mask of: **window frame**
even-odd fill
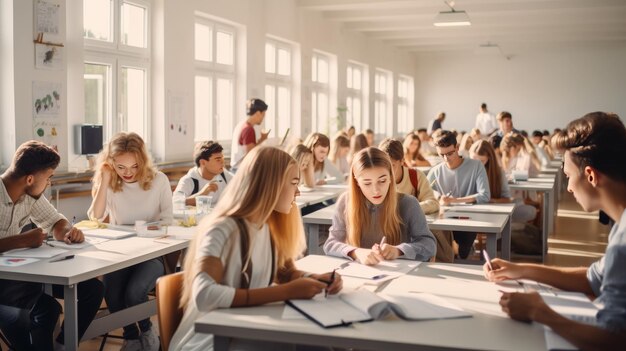
[[[314,49],[311,59],[311,122],[312,130],[323,133],[327,135],[331,133],[331,113],[330,109],[331,77],[331,56],[328,54],[315,50]],[[326,97],[326,126],[320,126],[319,94],[324,94]],[[327,66],[327,72],[326,83],[320,82],[319,79],[319,64],[320,60],[325,61]],[[313,72],[317,73],[315,77],[313,76]],[[315,109],[313,109],[313,104],[315,103]]]
[[[348,61],[346,68],[346,106],[348,109],[347,114],[350,114],[351,122],[348,121],[348,116],[346,116],[346,126],[354,126],[357,132],[364,130],[369,127],[369,122],[366,113],[366,85],[367,65],[354,61]],[[350,98],[354,103],[354,99],[359,99],[360,103],[360,115],[357,123],[354,119],[353,112],[353,104],[348,103]],[[353,88],[354,78],[354,69],[358,69],[360,73],[360,88]],[[352,70],[351,77],[352,75],[352,84],[348,84],[348,70]]]
[[[264,99],[267,100],[266,93],[267,86],[272,86],[274,91],[274,106],[268,106],[273,110],[271,114],[274,118],[272,125],[274,135],[281,137],[287,129],[294,126],[293,120],[294,112],[294,86],[295,76],[294,69],[295,65],[294,56],[296,49],[294,44],[284,40],[268,35],[265,42],[263,59],[267,58],[267,45],[270,44],[274,46],[274,73],[268,72],[265,64],[264,66],[265,82],[263,91]],[[280,116],[278,107],[282,103],[278,92],[281,87],[286,88],[289,92],[289,110],[288,114],[284,120],[287,124],[283,126],[281,118],[285,116]],[[290,75],[283,75],[279,74],[279,56],[278,52],[282,49],[288,51],[289,55]],[[263,129],[268,129],[268,121],[270,116],[266,116],[263,123]]]

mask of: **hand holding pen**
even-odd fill
[[[326,273],[314,276],[316,277],[314,278],[328,286],[325,289],[325,298],[330,294],[332,295],[337,293],[342,290],[343,282],[340,274],[336,272],[336,269],[331,272]]]
[[[75,227],[76,218],[74,216],[70,224],[70,229],[64,234],[63,241],[68,244],[75,243],[80,243],[84,241],[84,236],[81,230]]]
[[[386,244],[386,238],[384,235],[381,240],[380,244],[375,244],[372,249],[384,260],[392,260],[398,258],[402,254],[400,250],[396,247],[392,245]]]

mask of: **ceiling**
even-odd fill
[[[626,46],[626,0],[456,0],[454,6],[457,11],[466,11],[470,18],[472,25],[468,27],[434,27],[433,21],[438,12],[450,10],[443,0],[297,0],[298,7],[305,10],[320,12],[325,19],[341,23],[345,30],[359,32],[369,37],[378,39],[406,51],[418,54],[437,52],[471,52],[478,53],[490,50],[478,49],[482,45],[498,45],[502,55],[514,54],[520,51],[557,47],[568,47],[598,45]]]

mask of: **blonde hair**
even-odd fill
[[[101,185],[103,168],[106,163],[111,169],[111,180],[109,185],[114,192],[118,192],[122,191],[123,181],[115,171],[114,158],[129,153],[135,156],[138,167],[136,178],[142,190],[149,190],[156,175],[157,171],[153,164],[152,160],[148,153],[143,139],[137,134],[133,132],[128,133],[124,132],[120,132],[115,135],[103,148],[97,157],[94,177],[92,181],[94,185],[92,191],[93,195]]]
[[[541,162],[538,157],[532,144],[529,140],[520,134],[513,132],[511,132],[504,136],[500,144],[501,155],[504,169],[507,169],[511,158],[511,154],[512,148],[517,146],[521,146],[524,151],[531,156],[531,161],[537,169],[541,169]]]
[[[184,276],[183,291],[180,304],[184,309],[191,299],[192,285],[195,278],[200,272],[200,267],[197,263],[197,247],[205,235],[218,223],[229,217],[244,219],[259,218],[262,223],[268,223],[271,236],[275,246],[276,256],[276,270],[285,269],[291,262],[299,257],[305,249],[304,232],[299,210],[294,203],[289,214],[280,213],[274,210],[283,189],[290,180],[287,176],[291,170],[297,166],[296,161],[284,151],[273,147],[257,146],[245,157],[237,173],[229,183],[214,210],[202,221],[196,234],[191,242],[184,264]]]
[[[421,144],[422,143],[418,135],[412,133],[406,135],[403,143],[404,151],[404,158],[407,164],[410,165],[409,161],[415,161],[417,160],[422,161],[426,161],[424,157],[420,152]],[[412,155],[409,150],[410,145],[413,140],[415,140],[419,143],[416,150]]]
[[[473,138],[471,137],[470,133],[465,133],[462,137],[460,141],[460,150],[469,150],[470,148],[474,142]]]
[[[387,238],[387,242],[392,245],[397,245],[401,243],[401,228],[402,220],[399,215],[397,206],[398,198],[396,190],[391,162],[389,156],[382,151],[374,147],[368,147],[358,152],[353,158],[349,180],[348,191],[348,202],[346,206],[345,215],[347,224],[347,235],[348,243],[359,248],[362,236],[362,229],[369,227],[370,215],[366,198],[363,194],[357,182],[356,176],[364,170],[379,167],[386,169],[389,173],[389,189],[386,196],[381,205],[379,220],[381,233]]]
[[[290,154],[296,161],[299,167],[303,161],[306,156],[311,156],[312,158],[313,154],[312,151],[304,145],[302,144],[296,144],[290,152]]]
[[[331,144],[329,155],[329,159],[334,163],[332,164],[336,164],[339,158],[339,153],[342,147],[343,148],[350,147],[350,139],[346,136],[342,134],[338,134],[335,138]]]
[[[308,148],[314,153],[315,152],[314,147],[318,146],[330,148],[330,140],[325,134],[315,132],[308,135],[303,144]],[[313,161],[315,171],[324,171],[324,163],[318,161],[314,154]]]

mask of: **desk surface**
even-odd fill
[[[347,185],[340,184],[342,185],[324,185],[315,187],[312,191],[308,191],[306,192],[302,190],[300,194],[296,199],[296,203],[298,206],[300,208],[321,203],[328,200],[335,199],[338,197],[347,189]]]
[[[485,204],[480,204],[449,206],[442,206],[443,210],[447,212],[469,212],[482,213],[505,214],[512,214],[515,207],[515,203],[489,203]]]
[[[472,266],[435,263],[422,263],[417,269],[407,275],[392,281],[381,291],[386,292],[413,290],[432,293],[446,299],[473,314],[472,318],[425,321],[406,321],[394,318],[366,323],[358,323],[348,327],[324,329],[305,319],[282,319],[284,304],[274,304],[250,308],[221,309],[209,313],[196,321],[196,331],[230,337],[240,337],[244,335],[252,339],[281,342],[377,350],[546,350],[542,325],[515,322],[501,312],[498,302],[502,286],[487,282],[482,276],[481,266]],[[328,259],[338,259],[321,256],[308,256],[297,262],[299,268],[314,272],[322,272],[328,269]],[[345,284],[351,278],[344,277]]]
[[[186,248],[190,242],[186,240],[178,240],[146,238],[136,237],[108,241],[94,246],[70,251],[75,255],[74,259],[51,263],[46,259],[41,259],[36,262],[16,267],[8,267],[0,266],[0,276],[4,279],[9,279],[53,284],[68,285],[74,284],[105,274],[122,269],[147,260],[155,258]]]

